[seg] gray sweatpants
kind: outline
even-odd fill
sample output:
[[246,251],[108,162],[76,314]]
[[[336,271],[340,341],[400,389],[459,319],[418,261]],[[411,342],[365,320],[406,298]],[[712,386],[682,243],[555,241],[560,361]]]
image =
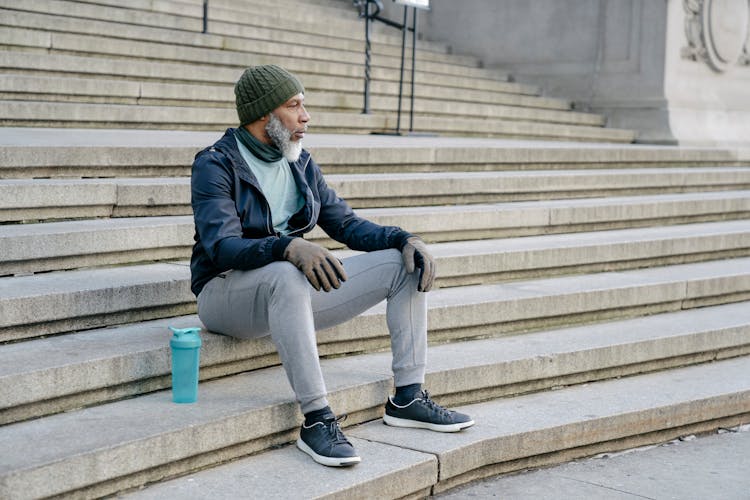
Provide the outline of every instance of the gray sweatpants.
[[383,300],[387,300],[387,319],[393,357],[392,366],[396,387],[424,382],[426,355],[426,294],[417,291],[418,272],[407,274],[398,250],[384,250],[357,255],[343,260],[348,279],[339,289],[330,292],[316,291],[301,272],[289,262],[281,261],[250,271],[230,271],[209,281],[198,296],[198,313],[201,320],[210,331],[240,338],[255,338],[269,335],[276,346],[290,383],[304,414],[328,406],[325,386],[319,362],[315,332],[350,320]]

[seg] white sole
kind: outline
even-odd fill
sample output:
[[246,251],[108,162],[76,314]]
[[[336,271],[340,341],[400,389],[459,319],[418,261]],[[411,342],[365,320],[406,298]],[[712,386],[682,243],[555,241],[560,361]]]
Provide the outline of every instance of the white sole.
[[316,462],[326,466],[337,467],[344,467],[354,465],[361,462],[361,458],[359,456],[342,458],[326,457],[318,454],[314,451],[299,437],[296,444],[299,449],[310,456]]
[[474,425],[474,421],[472,420],[465,422],[453,424],[443,425],[404,419],[385,414],[383,420],[386,425],[397,427],[412,428],[426,429],[438,432],[443,432],[448,433],[453,432],[457,432]]

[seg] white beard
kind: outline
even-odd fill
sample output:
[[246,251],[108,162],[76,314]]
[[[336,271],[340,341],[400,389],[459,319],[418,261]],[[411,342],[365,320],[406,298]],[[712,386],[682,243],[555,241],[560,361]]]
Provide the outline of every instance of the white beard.
[[272,112],[269,116],[269,120],[265,128],[266,132],[276,147],[280,150],[282,154],[290,163],[298,160],[302,151],[302,141],[291,141],[292,130],[290,132]]

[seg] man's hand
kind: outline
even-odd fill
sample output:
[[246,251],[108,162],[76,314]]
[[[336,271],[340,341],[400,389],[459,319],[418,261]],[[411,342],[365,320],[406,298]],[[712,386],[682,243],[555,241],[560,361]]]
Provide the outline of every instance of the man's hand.
[[329,292],[332,288],[339,289],[341,282],[346,281],[347,277],[341,262],[326,249],[316,244],[308,242],[302,238],[294,238],[285,249],[283,257],[303,272],[312,286],[319,291],[322,287],[325,292]]
[[430,291],[434,283],[436,272],[436,264],[434,259],[427,249],[426,245],[418,236],[408,237],[406,245],[402,248],[402,256],[407,272],[411,274],[418,268],[420,271],[420,277],[417,291],[426,292]]

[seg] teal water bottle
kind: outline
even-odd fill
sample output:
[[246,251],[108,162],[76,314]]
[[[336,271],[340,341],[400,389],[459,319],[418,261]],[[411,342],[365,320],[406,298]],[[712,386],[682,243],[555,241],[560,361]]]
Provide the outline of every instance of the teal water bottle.
[[193,403],[197,401],[199,370],[199,356],[201,343],[200,328],[195,327],[180,329],[169,327],[174,334],[170,341],[172,360],[172,386],[173,402],[178,403]]

